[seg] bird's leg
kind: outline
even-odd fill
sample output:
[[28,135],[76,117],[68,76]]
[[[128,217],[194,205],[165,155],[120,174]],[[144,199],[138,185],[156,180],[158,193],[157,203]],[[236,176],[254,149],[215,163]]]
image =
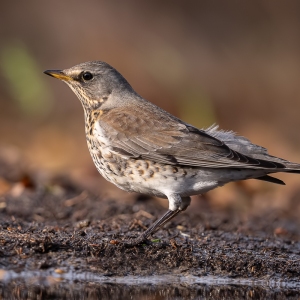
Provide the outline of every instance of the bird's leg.
[[121,242],[127,245],[133,246],[143,242],[152,234],[158,230],[177,215],[180,212],[186,209],[189,205],[191,200],[190,197],[184,197],[182,200],[179,195],[175,194],[168,196],[169,202],[169,210],[159,219],[155,222],[144,232],[138,237],[134,239],[127,241],[123,241]]
[[191,199],[190,197],[183,197],[182,200],[182,204],[179,209],[177,209],[176,213],[171,216],[167,219],[165,219],[163,223],[161,223],[159,227],[154,231],[151,233],[155,233],[156,232],[172,219],[175,217],[181,212],[187,209],[188,206],[190,205]]
[[173,215],[170,216],[161,223],[160,226],[155,229],[156,230],[151,233],[153,234],[163,227],[166,223],[167,223],[172,219],[178,215],[181,211],[180,209],[179,209],[175,211]]
[[129,240],[123,241],[121,242],[124,243],[126,245],[128,245],[133,246],[141,243],[145,241],[152,233],[160,228],[162,223],[165,223],[166,220],[168,220],[178,213],[177,212],[177,209],[176,211],[168,210],[162,217],[155,222],[145,231],[139,236],[137,238]]

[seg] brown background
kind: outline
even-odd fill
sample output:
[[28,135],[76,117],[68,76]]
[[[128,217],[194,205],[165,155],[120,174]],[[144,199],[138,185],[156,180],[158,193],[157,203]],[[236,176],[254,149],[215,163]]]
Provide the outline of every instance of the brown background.
[[[124,194],[104,182],[97,173],[89,156],[85,141],[82,109],[74,94],[62,83],[45,76],[42,72],[47,69],[67,68],[81,62],[92,60],[104,60],[119,70],[142,96],[188,122],[199,127],[204,127],[216,122],[224,129],[230,129],[269,149],[271,154],[300,162],[300,54],[300,1],[295,1],[120,1],[33,1],[1,1],[0,18],[0,135],[1,153],[9,159],[21,159],[28,169],[37,171],[42,178],[58,174],[67,174],[85,186],[105,194],[111,192]],[[209,197],[218,203],[242,203],[241,199],[250,199],[266,209],[272,204],[281,208],[292,209],[291,201],[298,200],[299,176],[282,174],[278,176],[289,184],[286,188],[253,180],[211,192]]]

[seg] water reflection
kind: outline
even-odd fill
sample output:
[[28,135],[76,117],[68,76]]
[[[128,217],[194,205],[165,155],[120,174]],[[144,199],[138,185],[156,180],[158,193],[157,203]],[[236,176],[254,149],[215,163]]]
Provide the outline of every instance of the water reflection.
[[265,289],[261,287],[237,286],[231,285],[211,286],[203,284],[190,287],[179,286],[177,287],[173,286],[159,285],[155,286],[146,284],[142,286],[132,286],[121,284],[117,284],[107,283],[103,284],[93,283],[73,283],[71,284],[61,283],[57,285],[45,286],[34,284],[30,285],[18,280],[5,284],[1,284],[1,298],[4,299],[91,299],[180,299],[299,299],[300,294],[299,291],[287,290],[277,290]]
[[21,272],[19,274],[2,270],[2,277],[0,283],[0,299],[112,299],[160,299],[158,300],[167,299],[299,299],[300,295],[300,290],[297,283],[294,284],[274,282],[268,285],[263,286],[264,281],[255,281],[230,279],[207,277],[162,276],[140,277],[127,276],[123,277],[113,277],[99,276],[92,274],[84,274],[85,280],[82,275],[74,276],[74,273],[42,272]]

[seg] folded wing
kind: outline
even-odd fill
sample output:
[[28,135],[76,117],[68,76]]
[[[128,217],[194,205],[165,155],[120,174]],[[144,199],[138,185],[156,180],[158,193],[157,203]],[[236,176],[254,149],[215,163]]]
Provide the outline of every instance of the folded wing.
[[[185,124],[180,120],[164,112],[164,114],[149,112],[147,107],[139,110],[135,107],[125,110],[116,108],[105,113],[98,119],[99,125],[113,143],[112,151],[116,152],[127,157],[146,159],[162,163],[171,164],[177,164],[192,167],[223,168],[236,168],[269,169],[284,169],[285,165],[279,161],[271,161],[264,159],[251,157],[232,149],[235,147],[230,147],[224,142],[210,134],[209,131],[200,130],[190,125]],[[260,148],[262,153],[267,155],[264,148],[256,146]],[[150,114],[153,118],[149,119]]]

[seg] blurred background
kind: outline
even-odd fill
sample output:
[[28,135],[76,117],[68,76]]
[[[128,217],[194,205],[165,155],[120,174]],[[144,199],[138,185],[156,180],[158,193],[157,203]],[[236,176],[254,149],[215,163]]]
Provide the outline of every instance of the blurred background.
[[[120,71],[138,93],[145,98],[184,120],[200,128],[218,123],[222,129],[234,131],[269,149],[270,154],[300,162],[300,1],[266,1],[262,0],[242,1],[142,1],[134,0],[120,1],[78,0],[58,2],[31,0],[27,1],[1,1],[0,20],[0,133],[1,157],[44,178],[63,174],[72,178],[79,184],[102,194],[113,193],[127,197],[125,193],[104,182],[94,167],[86,145],[81,104],[66,85],[43,74],[45,69],[63,69],[88,60],[104,60]],[[278,177],[289,184],[285,187],[253,180],[229,185],[211,192],[207,197],[219,205],[243,203],[242,199],[251,199],[252,203],[258,203],[267,210],[271,204],[290,211],[299,206],[299,176],[281,173]]]

